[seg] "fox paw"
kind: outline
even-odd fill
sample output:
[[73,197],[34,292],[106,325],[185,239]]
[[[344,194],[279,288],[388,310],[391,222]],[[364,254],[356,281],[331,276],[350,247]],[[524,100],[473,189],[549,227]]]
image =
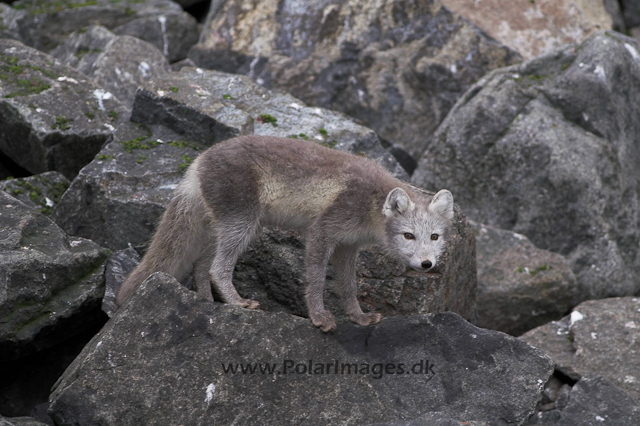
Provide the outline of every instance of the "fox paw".
[[244,308],[249,309],[260,309],[260,306],[258,301],[251,299],[240,299],[237,303],[233,303]]
[[328,332],[335,331],[337,327],[336,323],[335,318],[331,313],[325,310],[321,312],[312,314],[310,312],[310,317],[314,326],[318,327],[324,332]]
[[379,323],[382,319],[384,315],[377,313],[362,313],[349,316],[350,320],[355,323],[362,326],[366,326],[375,324]]

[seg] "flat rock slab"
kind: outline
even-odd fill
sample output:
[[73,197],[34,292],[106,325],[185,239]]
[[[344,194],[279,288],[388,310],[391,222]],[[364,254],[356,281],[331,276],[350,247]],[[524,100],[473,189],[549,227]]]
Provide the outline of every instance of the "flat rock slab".
[[182,68],[179,73],[166,74],[144,85],[136,97],[130,120],[149,125],[156,124],[165,126],[189,139],[202,140],[209,144],[217,135],[209,129],[214,128],[218,122],[237,129],[238,134],[250,134],[310,139],[332,148],[366,156],[375,160],[392,172],[396,177],[408,179],[408,175],[388,151],[383,148],[376,134],[371,130],[354,122],[343,114],[325,109],[310,107],[287,93],[277,90],[267,90],[247,77],[196,68]]
[[80,332],[95,323],[99,318],[99,306],[104,293],[104,266],[107,256],[106,251],[91,241],[81,238],[69,237],[49,219],[0,190],[0,291],[0,360],[10,360],[50,346]]
[[[552,372],[552,362],[539,351],[505,334],[477,328],[451,313],[391,318],[374,327],[362,327],[341,323],[334,334],[322,334],[307,320],[281,313],[272,314],[209,302],[184,288],[168,275],[159,273],[151,276],[87,346],[54,387],[49,413],[58,425],[219,424],[292,424],[327,425],[362,424],[416,417],[432,411],[455,417],[488,422],[493,425],[523,425],[534,409],[544,385]],[[255,374],[241,372],[240,363],[256,366]]]
[[577,306],[572,313],[558,322],[553,322],[525,333],[520,339],[546,352],[554,361],[558,370],[575,380],[587,374],[598,374],[610,380],[613,384],[629,393],[633,398],[640,399],[640,298],[625,297],[588,301]]
[[514,335],[519,335],[533,328],[561,318],[574,306],[579,302],[575,277],[563,256],[535,247],[528,238],[523,235],[482,224],[470,222],[476,236],[478,275],[478,296],[477,300],[478,320],[476,325],[505,332]]
[[59,63],[55,58],[10,39],[0,39],[0,150],[20,166],[35,174],[56,170],[72,180],[80,169],[91,161],[117,125],[118,119],[126,114],[126,110],[115,97],[77,70]]
[[473,220],[526,235],[537,247],[564,255],[575,275],[582,300],[639,294],[640,289],[640,171],[637,166],[640,162],[640,107],[634,99],[640,98],[640,43],[616,32],[598,32],[578,46],[565,46],[551,54],[528,61],[521,65],[497,70],[484,77],[461,98],[430,140],[428,152],[420,160],[411,181],[420,186],[432,185],[449,189],[466,215]]
[[439,0],[411,2],[346,0],[312,0],[283,2],[276,0],[248,3],[242,0],[212,3],[199,43],[192,48],[189,57],[202,67],[247,75],[269,88],[285,90],[308,104],[340,111],[358,119],[388,141],[399,144],[418,160],[425,148],[425,143],[456,101],[472,83],[490,70],[519,62],[521,58],[515,51],[498,43],[461,16],[444,7]]

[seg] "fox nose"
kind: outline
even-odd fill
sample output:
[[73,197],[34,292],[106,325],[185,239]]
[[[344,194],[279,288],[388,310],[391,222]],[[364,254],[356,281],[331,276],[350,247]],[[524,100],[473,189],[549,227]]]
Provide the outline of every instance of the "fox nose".
[[421,265],[423,269],[428,269],[432,267],[432,262],[428,260],[426,260],[422,262]]

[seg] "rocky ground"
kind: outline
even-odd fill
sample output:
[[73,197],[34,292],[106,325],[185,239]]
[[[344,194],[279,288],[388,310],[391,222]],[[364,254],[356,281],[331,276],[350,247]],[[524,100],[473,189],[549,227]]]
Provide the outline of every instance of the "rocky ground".
[[[0,4],[0,425],[259,424],[407,426],[424,425],[639,425],[640,419],[640,152],[640,58],[638,0],[535,0],[507,8],[493,0],[366,1],[126,0],[19,0]],[[185,171],[202,150],[226,139],[245,134],[288,136],[374,159],[399,178],[430,191],[450,189],[457,204],[450,239],[437,272],[412,273],[374,247],[361,251],[356,267],[362,308],[385,314],[384,322],[372,327],[354,326],[341,313],[332,267],[327,272],[326,302],[340,321],[336,333],[322,334],[307,319],[303,296],[304,238],[289,230],[267,229],[239,260],[233,279],[241,295],[259,300],[262,311],[250,311],[202,299],[195,293],[192,276],[179,283],[168,275],[154,273],[124,307],[116,311],[113,296],[128,273],[139,263],[157,223]]]

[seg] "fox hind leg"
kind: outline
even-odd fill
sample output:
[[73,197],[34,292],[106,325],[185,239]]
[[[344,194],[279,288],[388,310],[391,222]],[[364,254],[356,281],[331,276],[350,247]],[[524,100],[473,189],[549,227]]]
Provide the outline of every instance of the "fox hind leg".
[[217,224],[216,229],[217,239],[215,253],[209,271],[209,275],[216,290],[225,303],[237,305],[250,309],[259,309],[259,304],[256,300],[242,298],[238,293],[232,282],[233,271],[238,258],[247,247],[251,241],[259,231],[259,227],[256,221],[247,222],[243,221],[239,222]]

